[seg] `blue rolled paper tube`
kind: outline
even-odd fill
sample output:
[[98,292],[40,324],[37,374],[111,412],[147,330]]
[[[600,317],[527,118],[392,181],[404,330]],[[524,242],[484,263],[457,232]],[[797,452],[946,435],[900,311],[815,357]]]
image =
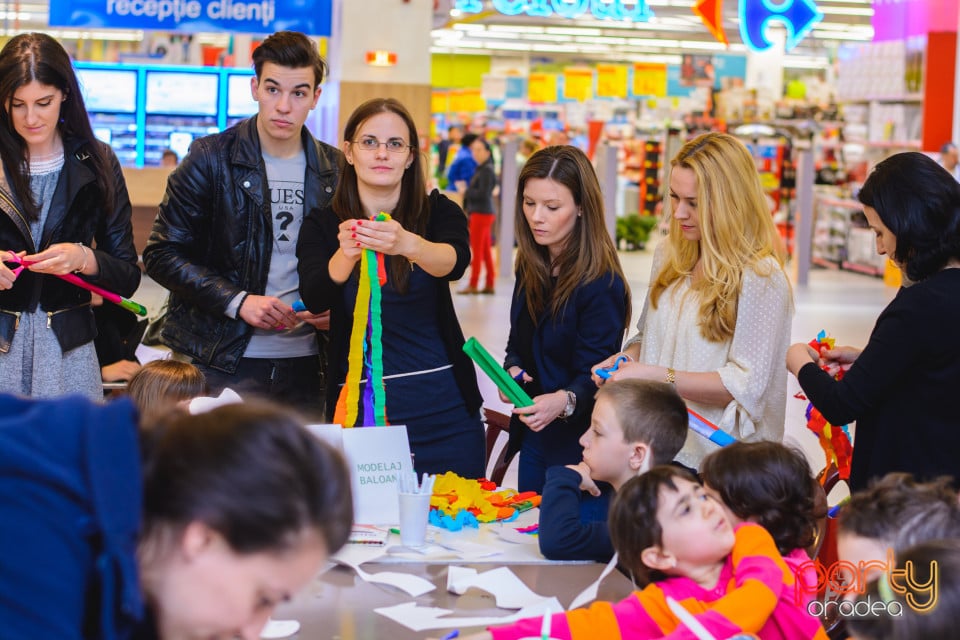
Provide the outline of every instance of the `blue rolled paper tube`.
[[713,425],[707,421],[701,416],[695,412],[688,409],[688,425],[690,429],[702,436],[707,438],[720,446],[726,446],[735,442],[737,440],[729,434]]

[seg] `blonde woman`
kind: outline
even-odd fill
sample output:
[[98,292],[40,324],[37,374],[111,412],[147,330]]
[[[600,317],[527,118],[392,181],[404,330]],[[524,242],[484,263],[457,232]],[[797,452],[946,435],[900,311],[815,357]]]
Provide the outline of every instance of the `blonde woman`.
[[[595,370],[613,365],[619,355],[629,357],[609,379],[640,378],[672,382],[689,407],[738,439],[780,441],[783,435],[787,380],[781,369],[790,339],[793,308],[791,289],[783,267],[782,246],[771,217],[751,154],[742,143],[727,134],[707,133],[685,144],[671,163],[667,208],[671,217],[669,238],[656,249],[649,291],[638,323],[638,333],[627,341],[622,352],[613,355],[594,367],[594,382],[602,383]],[[690,432],[677,460],[694,469],[716,445]]]

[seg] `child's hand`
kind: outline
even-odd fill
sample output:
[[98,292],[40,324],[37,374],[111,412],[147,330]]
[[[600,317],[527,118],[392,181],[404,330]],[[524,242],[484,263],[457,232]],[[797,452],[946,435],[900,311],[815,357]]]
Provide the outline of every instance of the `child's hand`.
[[600,496],[601,492],[594,481],[591,476],[592,471],[585,461],[582,461],[574,465],[567,465],[567,467],[579,473],[581,478],[581,480],[579,488],[583,491],[585,491],[596,497]]

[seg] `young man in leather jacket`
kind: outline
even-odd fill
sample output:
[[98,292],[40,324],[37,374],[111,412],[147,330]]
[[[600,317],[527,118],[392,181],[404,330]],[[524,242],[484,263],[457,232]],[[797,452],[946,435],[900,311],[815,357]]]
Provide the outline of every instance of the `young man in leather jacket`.
[[326,66],[309,37],[287,31],[272,34],[252,53],[256,75],[251,81],[252,95],[259,105],[258,114],[221,133],[197,139],[179,167],[171,175],[143,258],[148,275],[171,291],[168,314],[160,334],[163,343],[201,368],[213,392],[228,386],[237,391],[263,395],[291,405],[313,417],[323,414],[324,331],[328,328],[328,316],[294,311],[291,305],[300,298],[296,246],[302,219],[309,210],[326,206],[336,187],[341,151],[315,139],[303,124],[319,98]]

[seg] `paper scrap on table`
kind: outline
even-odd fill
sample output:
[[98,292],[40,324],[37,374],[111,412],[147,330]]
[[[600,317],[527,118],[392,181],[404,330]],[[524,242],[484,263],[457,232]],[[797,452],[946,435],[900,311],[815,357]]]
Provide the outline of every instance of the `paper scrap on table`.
[[408,558],[412,558],[424,561],[435,561],[443,559],[460,559],[460,555],[454,551],[437,545],[430,544],[417,548],[409,547],[399,544],[388,546],[386,550],[387,555]]
[[453,535],[438,534],[434,538],[434,544],[457,553],[462,558],[466,560],[482,558],[502,554],[502,551],[494,547],[458,538]]
[[361,579],[367,582],[389,585],[403,591],[414,598],[436,589],[432,582],[411,574],[397,572],[385,571],[373,574],[362,570],[358,564],[353,564],[338,554],[335,561],[353,569]]
[[152,361],[170,359],[173,353],[172,351],[166,348],[156,348],[140,343],[135,350],[135,356],[142,366]]
[[538,545],[538,536],[532,535],[518,531],[516,527],[509,527],[505,526],[495,530],[495,532],[500,538],[506,542],[517,544],[534,545]]
[[447,587],[448,591],[461,595],[472,587],[486,591],[493,595],[497,606],[501,608],[519,609],[535,605],[539,607],[541,612],[550,598],[535,593],[524,583],[508,567],[502,567],[481,573],[471,568],[454,566],[450,566],[448,572],[448,580]]
[[580,607],[596,599],[598,592],[600,583],[604,580],[606,576],[610,574],[616,566],[618,561],[618,554],[615,553],[598,578],[590,585],[581,592],[571,603],[569,607],[570,610]]
[[264,627],[261,631],[260,638],[263,640],[270,640],[289,637],[297,633],[301,626],[299,621],[295,620],[279,620],[269,619]]
[[204,396],[193,398],[188,405],[190,414],[195,415],[205,413],[219,407],[243,402],[242,397],[230,388],[224,388],[218,397],[208,397]]
[[555,597],[543,600],[534,606],[524,608],[513,614],[502,616],[448,617],[454,610],[431,607],[420,606],[412,602],[373,610],[416,632],[428,630],[454,627],[461,629],[469,627],[484,627],[504,624],[527,618],[541,617],[546,607],[550,606],[552,611],[561,611],[562,607]]

